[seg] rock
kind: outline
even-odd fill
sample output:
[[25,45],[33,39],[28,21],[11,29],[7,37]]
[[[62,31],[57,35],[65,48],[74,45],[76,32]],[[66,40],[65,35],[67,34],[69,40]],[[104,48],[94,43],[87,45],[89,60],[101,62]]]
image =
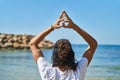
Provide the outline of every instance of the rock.
[[3,48],[4,46],[4,44],[0,43],[0,48]]
[[25,44],[20,44],[20,47],[23,48],[29,49],[29,45]]
[[4,41],[3,40],[3,38],[0,38],[0,42]]
[[22,36],[22,38],[23,40],[28,38],[28,36],[26,34]]
[[54,44],[48,44],[48,48],[53,48],[54,46]]
[[14,36],[12,39],[15,43],[16,42],[19,40],[18,38]]
[[8,41],[9,42],[13,43],[14,42],[13,38],[9,38]]
[[0,34],[0,38],[6,38],[6,34]]
[[14,44],[13,42],[13,47],[16,48],[20,48],[20,44],[16,42]]
[[[0,48],[9,48],[22,49],[24,48],[29,49],[30,48],[29,45],[30,40],[34,37],[33,35],[29,35],[25,34],[24,35],[20,34],[15,35],[17,34],[4,34],[0,33]],[[52,48],[54,45],[55,44],[50,41],[45,39],[39,43],[38,47],[41,48]]]
[[41,44],[39,44],[38,47],[41,48],[44,46]]
[[6,44],[5,42],[4,47],[8,47],[9,48],[13,47],[13,44],[9,42],[7,43]]
[[13,37],[15,35],[11,34],[10,35],[6,35],[6,38],[9,39]]

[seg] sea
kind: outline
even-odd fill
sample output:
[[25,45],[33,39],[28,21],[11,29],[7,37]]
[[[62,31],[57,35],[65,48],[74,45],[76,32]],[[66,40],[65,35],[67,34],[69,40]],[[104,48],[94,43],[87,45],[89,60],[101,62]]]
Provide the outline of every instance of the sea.
[[[17,50],[11,49],[1,49],[0,52],[0,80],[41,80],[38,70],[37,65],[33,59],[33,57],[31,51],[28,49],[21,49]],[[88,67],[86,75],[86,79],[84,80],[120,80],[120,45],[98,45],[97,49],[96,50],[93,58],[92,61]],[[75,53],[75,57],[77,61],[81,59],[84,52],[87,47],[87,45],[80,45],[72,44],[72,47]],[[51,59],[52,51],[54,49],[42,49],[42,51],[46,60],[51,63]]]

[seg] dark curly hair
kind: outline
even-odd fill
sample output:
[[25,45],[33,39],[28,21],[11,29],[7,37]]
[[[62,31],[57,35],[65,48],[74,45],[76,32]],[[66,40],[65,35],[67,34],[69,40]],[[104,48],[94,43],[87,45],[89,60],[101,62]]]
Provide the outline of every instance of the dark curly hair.
[[55,44],[53,51],[52,59],[53,65],[51,66],[55,67],[66,66],[66,69],[69,69],[76,70],[77,63],[75,63],[74,52],[72,49],[70,42],[66,39],[62,39],[58,40]]

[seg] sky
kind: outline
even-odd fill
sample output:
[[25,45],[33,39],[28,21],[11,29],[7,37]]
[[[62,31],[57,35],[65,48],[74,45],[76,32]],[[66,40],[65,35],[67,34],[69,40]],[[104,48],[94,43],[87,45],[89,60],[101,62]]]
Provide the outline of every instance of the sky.
[[[97,40],[98,44],[120,44],[120,35],[119,37],[120,31],[120,0],[0,0],[0,33],[17,34],[25,34],[36,35],[41,32],[45,29],[52,25],[58,18],[63,10],[65,10],[69,16],[73,21],[76,24],[87,32],[91,35]],[[52,41],[55,42],[59,39],[63,38],[68,39],[71,43],[78,44],[86,44],[86,43],[81,36],[77,34],[78,33],[71,29],[59,28],[61,29],[56,29],[44,38]]]

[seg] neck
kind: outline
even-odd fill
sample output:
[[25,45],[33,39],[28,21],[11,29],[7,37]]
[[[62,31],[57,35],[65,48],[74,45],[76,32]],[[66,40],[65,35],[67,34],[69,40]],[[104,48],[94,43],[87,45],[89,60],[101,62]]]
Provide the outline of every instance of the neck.
[[59,68],[62,72],[63,71],[67,70],[66,67],[67,66],[59,66]]

